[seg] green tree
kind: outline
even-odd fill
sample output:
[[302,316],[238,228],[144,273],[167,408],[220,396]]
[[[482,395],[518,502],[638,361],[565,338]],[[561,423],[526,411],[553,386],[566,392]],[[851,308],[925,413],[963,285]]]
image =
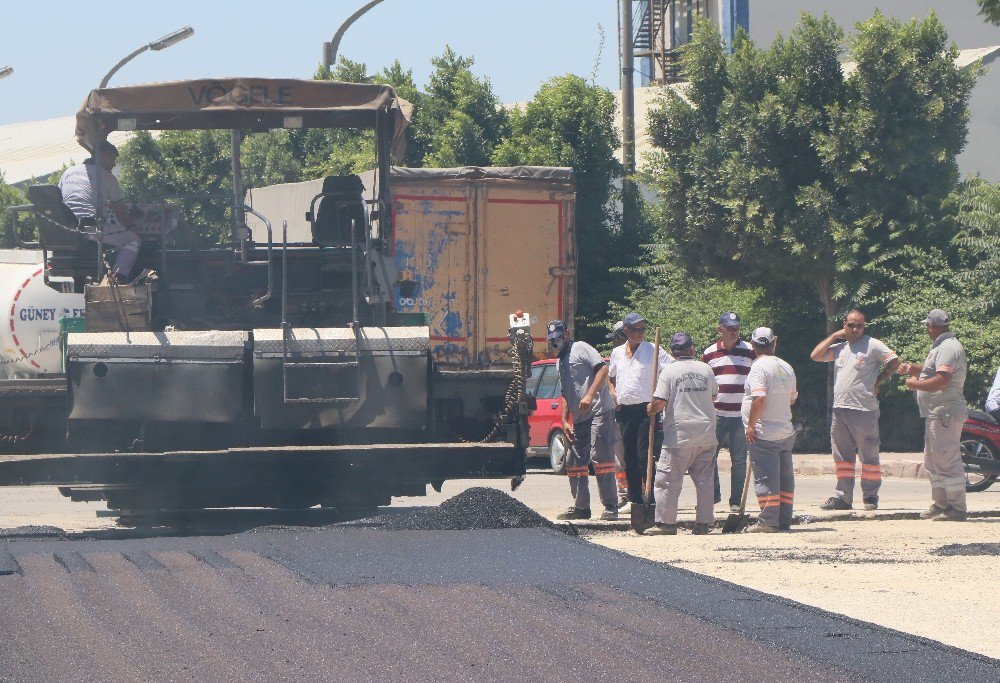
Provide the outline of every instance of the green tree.
[[[6,184],[2,172],[0,172],[0,220],[2,220],[5,226],[10,226],[11,217],[7,210],[12,206],[26,203],[25,199],[19,190]],[[14,246],[9,230],[5,229],[0,240],[0,244],[5,248],[9,248]]]
[[423,165],[433,166],[488,165],[493,151],[508,130],[507,115],[487,78],[476,78],[471,70],[475,58],[461,56],[447,45],[442,55],[430,60],[435,69],[430,76],[426,92],[420,101],[419,126],[414,134],[417,144],[427,150]]
[[725,57],[718,32],[706,22],[699,24],[681,62],[690,86],[685,99],[672,95],[651,118],[651,138],[660,151],[653,160],[652,177],[663,199],[662,223],[665,235],[676,242],[688,261],[708,273],[743,278],[776,291],[812,290],[828,321],[886,284],[882,274],[904,246],[916,240],[940,243],[948,241],[945,200],[958,181],[956,158],[964,143],[968,116],[966,103],[977,75],[954,66],[955,51],[936,16],[903,23],[876,13],[847,44],[856,67],[845,77],[840,63],[844,35],[830,18],[804,15],[787,39],[778,39],[769,49],[759,49],[741,35],[734,55]]
[[222,243],[228,240],[230,207],[232,203],[232,191],[230,149],[230,137],[226,131],[165,131],[156,139],[148,132],[142,131],[123,146],[120,158],[122,188],[126,197],[133,201],[146,202],[176,201],[182,206],[188,221],[198,235],[211,242]]
[[1000,25],[1000,0],[977,0],[980,7],[980,14],[993,24]]

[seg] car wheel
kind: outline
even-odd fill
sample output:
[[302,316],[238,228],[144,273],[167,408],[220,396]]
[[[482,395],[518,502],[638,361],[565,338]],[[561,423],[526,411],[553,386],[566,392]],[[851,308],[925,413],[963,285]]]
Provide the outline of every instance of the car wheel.
[[554,474],[563,475],[566,473],[566,458],[569,447],[564,433],[560,430],[555,430],[550,436],[548,449],[551,468]]
[[[967,456],[999,460],[996,449],[984,440],[974,437],[966,437],[961,440],[961,448],[963,459]],[[999,475],[995,474],[986,474],[966,471],[966,492],[980,492],[987,489],[996,482]]]

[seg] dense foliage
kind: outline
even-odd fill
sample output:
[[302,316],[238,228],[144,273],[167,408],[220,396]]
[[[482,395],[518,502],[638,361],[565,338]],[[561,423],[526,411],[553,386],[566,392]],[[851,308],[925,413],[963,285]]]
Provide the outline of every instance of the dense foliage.
[[[979,403],[1000,335],[991,318],[997,272],[987,255],[996,252],[996,203],[989,221],[988,196],[996,191],[980,181],[961,186],[956,159],[965,143],[968,119],[967,102],[979,70],[962,70],[953,63],[957,53],[936,16],[903,22],[876,13],[849,37],[829,18],[804,15],[791,34],[762,49],[740,35],[733,55],[725,54],[719,33],[708,23],[699,24],[682,60],[688,88],[669,92],[651,118],[650,136],[658,151],[649,161],[649,179],[658,192],[660,238],[674,250],[677,261],[693,280],[692,301],[721,280],[760,294],[783,341],[781,353],[797,366],[804,397],[796,411],[810,424],[811,447],[822,445],[826,411],[825,366],[808,361],[808,352],[850,307],[860,306],[869,314],[871,334],[882,337],[909,360],[923,360],[929,344],[920,322],[931,307],[951,308],[973,363],[966,396]],[[912,398],[889,386],[882,407],[897,425],[887,445],[914,447],[919,443]]]

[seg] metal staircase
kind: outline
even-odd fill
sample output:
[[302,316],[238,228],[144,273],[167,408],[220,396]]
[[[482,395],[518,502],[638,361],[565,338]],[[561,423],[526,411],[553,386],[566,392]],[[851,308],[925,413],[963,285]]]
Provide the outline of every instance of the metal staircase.
[[[635,18],[633,41],[635,58],[645,61],[650,71],[647,75],[651,83],[673,83],[682,80],[680,69],[680,53],[677,47],[689,41],[695,16],[708,18],[708,0],[638,0],[633,14]],[[676,20],[676,16],[681,18],[680,26]]]

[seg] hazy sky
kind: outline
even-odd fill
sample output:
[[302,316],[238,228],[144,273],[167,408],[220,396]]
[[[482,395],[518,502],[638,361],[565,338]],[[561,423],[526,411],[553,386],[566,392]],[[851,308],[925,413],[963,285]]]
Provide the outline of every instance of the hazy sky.
[[[86,3],[52,0],[42,2],[3,0],[3,28],[0,40],[0,66],[12,65],[16,73],[0,82],[0,125],[73,115],[87,93],[119,59],[142,44],[190,23],[196,35],[164,51],[143,53],[116,75],[112,84],[223,76],[311,77],[321,57],[322,44],[364,0],[176,0],[126,3],[96,0]],[[398,58],[422,86],[431,70],[430,59],[449,45],[462,54],[476,58],[475,72],[489,77],[502,102],[511,103],[530,99],[543,81],[568,72],[583,75],[610,89],[618,89],[617,0],[504,0],[500,2],[445,0],[386,0],[350,27],[340,52],[377,70]],[[962,48],[1000,44],[1000,28],[984,23],[973,0],[751,0],[751,38],[768,45],[779,32],[788,33],[802,12],[828,13],[848,29],[880,7],[887,14],[907,18],[937,10],[952,37]],[[1000,62],[976,89],[971,103],[974,117],[963,165],[967,171],[996,167],[987,174],[1000,178],[1000,166],[992,159],[1000,133]]]
[[[322,45],[364,0],[198,0],[123,3],[93,0],[89,3],[49,0],[42,2],[3,0],[3,27],[0,42],[0,65],[12,65],[16,73],[0,82],[0,124],[73,115],[87,93],[119,59],[143,44],[190,23],[196,35],[166,50],[141,54],[114,77],[112,84],[223,76],[311,77],[321,59]],[[341,54],[379,69],[398,58],[422,86],[431,70],[430,58],[441,53],[447,43],[462,54],[476,57],[476,72],[489,77],[503,102],[530,100],[540,84],[550,77],[570,72],[590,76],[600,55],[597,82],[609,88],[618,88],[616,0],[504,0],[500,2],[445,0],[386,0],[352,25],[341,45]],[[605,36],[603,51],[599,48],[602,28]]]

